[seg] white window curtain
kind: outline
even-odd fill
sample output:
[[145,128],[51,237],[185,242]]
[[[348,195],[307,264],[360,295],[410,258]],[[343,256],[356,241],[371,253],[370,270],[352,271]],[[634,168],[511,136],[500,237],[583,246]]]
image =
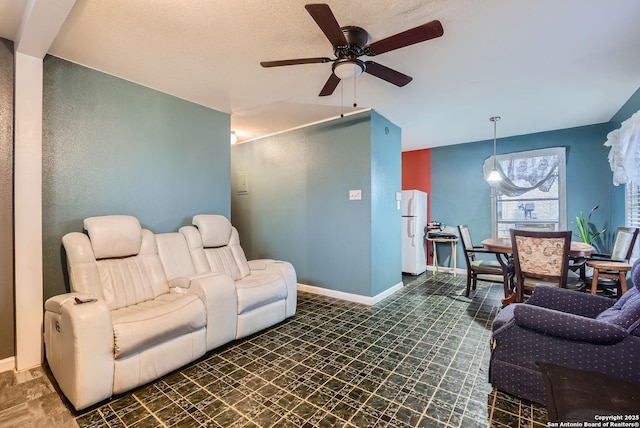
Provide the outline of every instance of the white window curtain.
[[[496,155],[495,166],[502,179],[498,181],[489,181],[493,195],[518,196],[535,189],[545,192],[549,191],[558,175],[558,166],[565,161],[565,148],[559,147],[525,152]],[[492,156],[484,160],[483,169],[485,180],[494,168],[494,157]]]
[[[633,182],[628,182],[625,186],[625,202],[626,226],[633,227],[640,227],[640,185]],[[637,239],[631,258],[631,264],[640,257],[640,243]]]
[[622,123],[620,128],[610,132],[607,136],[607,140],[603,145],[611,147],[608,158],[613,175],[613,184],[616,185],[629,183],[631,182],[640,183],[640,110]]

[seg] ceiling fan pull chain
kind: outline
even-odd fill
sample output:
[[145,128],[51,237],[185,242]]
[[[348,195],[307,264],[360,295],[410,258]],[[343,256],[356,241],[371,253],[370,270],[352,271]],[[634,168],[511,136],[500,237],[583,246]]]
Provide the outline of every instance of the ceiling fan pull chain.
[[341,91],[341,112],[340,117],[343,118],[344,116],[344,84],[342,80],[340,81]]
[[354,100],[353,107],[356,108],[357,106],[357,101],[356,103],[357,97],[357,79],[354,78],[353,80],[354,82]]

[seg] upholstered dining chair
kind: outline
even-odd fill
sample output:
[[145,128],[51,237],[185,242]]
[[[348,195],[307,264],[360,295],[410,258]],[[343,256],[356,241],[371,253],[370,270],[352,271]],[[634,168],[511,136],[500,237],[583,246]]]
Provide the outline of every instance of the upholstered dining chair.
[[[505,296],[510,292],[509,283],[511,267],[504,254],[488,250],[481,246],[475,246],[474,247],[468,225],[464,224],[458,226],[459,233],[463,246],[467,269],[467,276],[465,297],[469,297],[471,289],[476,290],[478,280],[495,283],[499,283],[503,284]],[[481,254],[487,254],[492,255],[495,259],[482,260],[477,256]]]
[[577,276],[568,278],[569,255],[571,243],[571,231],[544,231],[544,232],[510,229],[513,251],[516,294],[515,302],[523,302],[526,297],[531,296],[536,285],[544,285],[562,288],[580,289],[585,284]]
[[[614,239],[611,254],[602,254],[598,253],[592,254],[587,261],[587,265],[599,273],[596,279],[595,287],[592,286],[592,295],[599,291],[607,292],[605,291],[616,289],[617,291],[616,297],[620,297],[623,292],[620,280],[620,275],[626,275],[626,271],[630,269],[630,265],[625,266],[630,260],[639,231],[639,228],[633,227],[618,227]],[[620,270],[615,269],[616,264],[624,268]],[[591,282],[592,278],[587,277],[587,281]],[[618,262],[612,264],[609,262]]]

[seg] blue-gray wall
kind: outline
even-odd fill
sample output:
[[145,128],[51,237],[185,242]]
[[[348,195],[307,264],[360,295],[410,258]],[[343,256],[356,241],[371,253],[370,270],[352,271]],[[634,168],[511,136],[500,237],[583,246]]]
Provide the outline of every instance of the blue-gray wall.
[[[391,212],[390,207],[395,208],[395,192],[400,190],[400,130],[374,111],[355,115],[291,131],[235,146],[232,150],[232,221],[239,231],[242,244],[249,258],[275,258],[290,261],[296,269],[300,283],[363,296],[372,296],[400,282],[401,278],[400,242],[400,215],[398,211]],[[237,174],[248,174],[249,194],[237,194]],[[348,200],[349,190],[362,190],[362,201]],[[375,268],[376,279],[371,262],[375,259],[378,263]],[[389,134],[385,134],[385,127],[389,127]]]
[[0,327],[0,360],[14,356],[14,333],[15,329],[14,314],[13,234],[13,113],[14,97],[13,93],[14,67],[13,42],[0,38],[0,198],[1,202],[0,207]]
[[401,218],[397,206],[395,196],[401,189],[401,129],[376,112],[372,110],[371,119],[371,271],[371,295],[376,296],[393,285],[401,282]]
[[63,276],[61,237],[69,231],[82,231],[84,217],[109,214],[128,214],[136,216],[144,227],[156,232],[176,231],[181,225],[190,224],[193,215],[201,213],[218,213],[230,216],[230,116],[58,58],[47,56],[44,61],[43,142],[43,253],[45,298],[67,291]]
[[[567,218],[567,227],[577,233],[575,218],[582,210],[586,215],[595,204],[600,207],[591,218],[598,227],[608,226],[610,231],[624,223],[624,212],[620,213],[616,207],[624,206],[623,196],[612,186],[612,176],[607,159],[608,148],[603,145],[611,128],[610,123],[497,139],[497,154],[553,147],[566,147],[567,168],[566,172]],[[492,155],[492,140],[432,148],[432,219],[444,222],[449,225],[468,224],[475,244],[479,244],[482,239],[491,236],[491,210],[489,187],[483,179],[482,166],[484,159]],[[458,247],[458,260],[463,260],[461,249]],[[611,237],[609,233],[605,240]],[[605,248],[609,242],[604,242]]]

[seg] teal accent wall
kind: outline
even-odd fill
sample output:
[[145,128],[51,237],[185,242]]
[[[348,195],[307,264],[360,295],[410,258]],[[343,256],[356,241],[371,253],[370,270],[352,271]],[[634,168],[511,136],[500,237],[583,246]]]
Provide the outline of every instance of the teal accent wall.
[[[577,233],[575,218],[581,211],[588,213],[595,204],[600,206],[591,219],[598,226],[608,226],[609,232],[624,223],[615,207],[624,206],[624,198],[614,188],[608,161],[608,148],[603,145],[611,127],[609,123],[497,139],[497,154],[553,147],[566,147],[567,175],[567,224],[569,229]],[[475,244],[479,245],[481,240],[491,236],[491,221],[490,190],[483,178],[482,171],[483,160],[493,154],[493,140],[432,148],[432,177],[431,206],[432,219],[443,222],[448,225],[468,224]],[[458,260],[464,260],[461,248],[458,248]],[[610,232],[604,239],[610,240]]]
[[65,268],[60,239],[66,232],[83,230],[83,218],[111,214],[129,214],[138,218],[144,228],[157,232],[175,231],[182,225],[190,224],[193,214],[216,213],[230,216],[230,119],[229,115],[48,55],[44,61],[43,142],[43,256],[45,298],[68,291],[63,272]]
[[[249,259],[272,258],[287,260],[294,265],[300,283],[363,296],[370,296],[401,282],[400,239],[400,213],[389,211],[390,197],[395,202],[395,192],[400,190],[400,130],[375,112],[366,112],[237,145],[232,148],[232,221],[239,231],[242,245]],[[247,174],[249,194],[238,194],[238,174]],[[362,201],[349,201],[349,190],[362,190]],[[388,250],[393,256],[381,261]],[[390,134],[384,134],[384,126],[390,128]],[[382,196],[392,187],[393,194]],[[372,260],[378,262],[374,272]]]
[[1,202],[0,207],[0,327],[0,360],[14,356],[15,350],[14,345],[15,339],[14,301],[13,234],[13,140],[14,74],[14,47],[11,41],[0,38],[0,198]]
[[371,116],[371,269],[372,273],[371,284],[371,295],[375,296],[388,289],[390,285],[399,283],[402,279],[401,240],[401,220],[400,213],[397,207],[395,196],[401,189],[401,129],[373,110]]

